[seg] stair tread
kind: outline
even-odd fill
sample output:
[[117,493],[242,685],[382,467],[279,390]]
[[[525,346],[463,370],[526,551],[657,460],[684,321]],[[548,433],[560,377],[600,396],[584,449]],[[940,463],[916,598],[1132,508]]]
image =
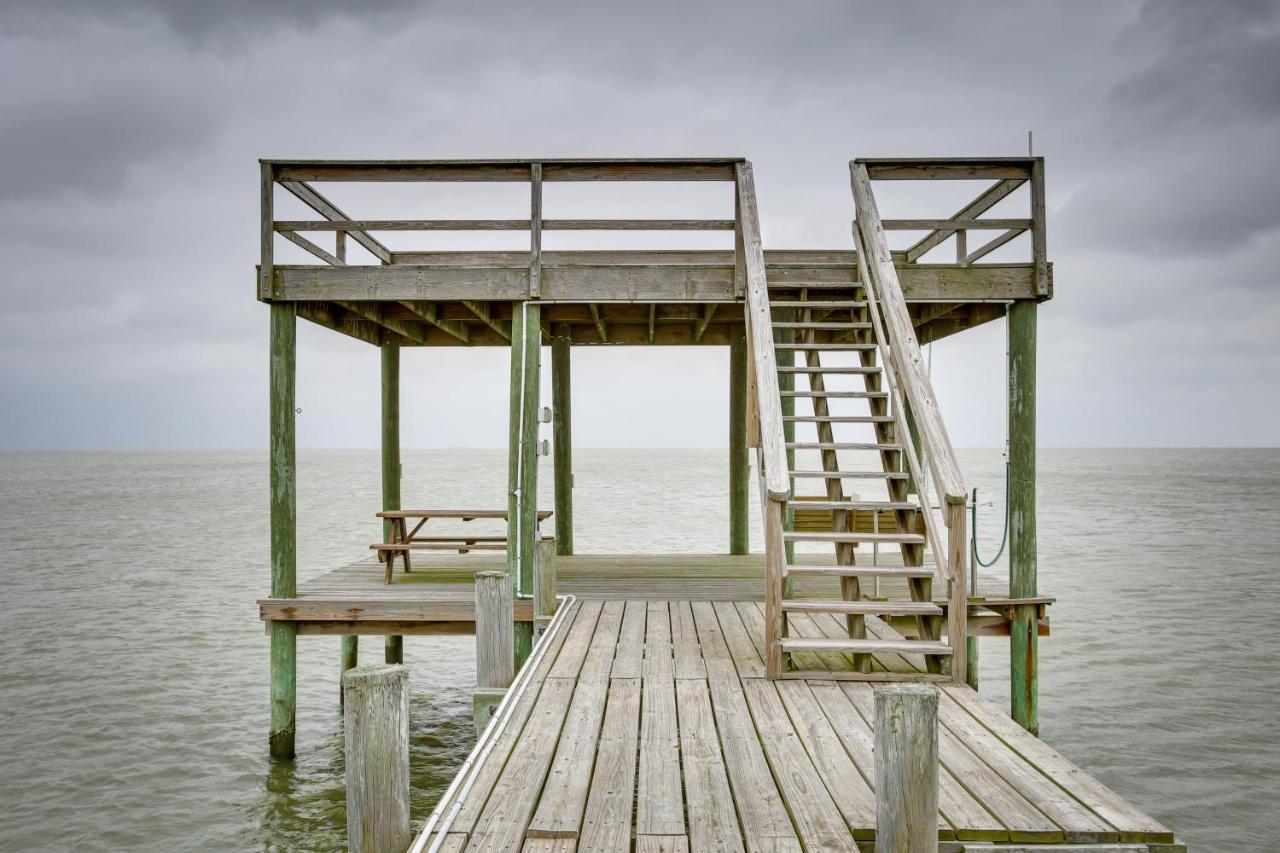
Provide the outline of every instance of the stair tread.
[[783,531],[783,541],[798,542],[832,542],[836,543],[847,542],[886,543],[905,544],[924,544],[925,538],[922,534],[908,533],[891,533],[825,532]]
[[895,420],[893,416],[864,416],[860,415],[844,416],[791,415],[783,415],[783,422],[819,422],[842,423],[891,423]]
[[843,511],[854,510],[917,511],[921,508],[916,504],[908,502],[878,501],[846,501],[812,500],[793,498],[791,502],[796,509],[810,509]]
[[870,343],[775,343],[775,350],[792,351],[809,351],[813,350],[832,351],[865,351],[878,349],[878,344]]
[[871,323],[862,321],[774,321],[771,325],[775,328],[810,330],[865,330],[873,328]]
[[780,640],[783,652],[828,652],[865,653],[886,652],[916,654],[930,654],[949,655],[953,653],[949,645],[940,641],[863,639],[785,637]]
[[894,443],[838,442],[788,442],[785,446],[789,449],[829,450],[867,450],[898,451],[902,450],[902,445]]
[[886,577],[909,578],[934,578],[933,568],[926,566],[913,567],[895,566],[788,564],[786,568],[787,575],[798,575],[844,577]]
[[820,300],[795,301],[791,300],[777,301],[771,300],[770,308],[797,309],[824,308],[840,308],[847,309],[867,307],[868,303],[863,300]]
[[776,371],[781,374],[808,374],[812,373],[831,374],[844,374],[865,375],[881,373],[882,367],[878,365],[873,366],[822,366],[818,367],[802,366],[779,366]]
[[782,603],[782,610],[792,612],[805,612],[838,613],[854,615],[945,615],[942,607],[931,602],[899,601],[874,601],[870,600],[848,601],[837,599],[785,599]]
[[849,479],[908,479],[910,475],[905,472],[861,471],[852,471],[794,470],[789,472],[791,477],[812,477],[832,479],[844,478]]
[[825,391],[781,391],[780,396],[786,398],[863,398],[867,399],[878,398],[885,398],[889,396],[887,391]]
[[817,281],[776,280],[766,282],[769,289],[797,289],[830,290],[840,289],[851,290],[858,290],[862,288],[860,283],[849,281]]

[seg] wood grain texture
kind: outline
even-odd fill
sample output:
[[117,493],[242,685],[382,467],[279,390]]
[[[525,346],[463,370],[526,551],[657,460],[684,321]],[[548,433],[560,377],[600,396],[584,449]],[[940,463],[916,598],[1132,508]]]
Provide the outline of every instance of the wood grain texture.
[[937,688],[917,684],[901,684],[878,688],[875,693],[874,753],[875,759],[875,789],[877,793],[876,853],[927,853],[939,850],[936,823],[938,811],[938,779]]
[[408,671],[401,665],[378,665],[353,668],[343,675],[347,824],[349,849],[363,853],[403,853],[411,839],[409,816],[409,716]]
[[497,571],[478,572],[475,577],[475,615],[477,688],[506,688],[514,677],[513,602],[512,587],[508,573]]

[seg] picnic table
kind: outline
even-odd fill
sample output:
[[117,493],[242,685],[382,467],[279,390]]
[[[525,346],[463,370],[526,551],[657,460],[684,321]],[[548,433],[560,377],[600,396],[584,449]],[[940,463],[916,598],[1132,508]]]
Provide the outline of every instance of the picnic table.
[[[438,535],[419,535],[422,529],[430,519],[448,519],[468,522],[476,519],[508,521],[508,511],[504,509],[481,510],[473,509],[425,509],[421,510],[393,510],[377,512],[375,516],[389,522],[389,538],[387,542],[370,544],[370,549],[377,552],[379,562],[386,563],[385,582],[391,584],[395,556],[400,555],[405,573],[411,571],[410,551],[417,550],[457,551],[460,555],[476,550],[506,551],[507,535],[476,535],[460,534]],[[536,520],[538,525],[553,514],[550,510],[537,511]],[[410,521],[416,521],[411,530],[409,526]]]

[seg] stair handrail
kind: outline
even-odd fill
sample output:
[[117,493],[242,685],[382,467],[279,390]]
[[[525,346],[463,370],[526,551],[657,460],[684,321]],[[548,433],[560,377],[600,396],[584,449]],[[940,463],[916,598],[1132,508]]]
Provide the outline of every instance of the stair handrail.
[[739,263],[744,273],[745,313],[748,355],[752,370],[754,404],[754,428],[748,431],[758,440],[760,473],[767,497],[772,501],[785,502],[790,498],[790,476],[787,461],[771,314],[752,168],[748,161],[736,164],[739,237],[737,250]]
[[881,304],[888,341],[897,367],[896,372],[912,413],[928,465],[940,493],[948,505],[964,505],[968,498],[953,446],[948,435],[914,329],[883,228],[865,164],[850,161],[851,183],[855,204],[855,240],[859,257],[864,259],[868,273],[865,286],[875,289],[877,300]]

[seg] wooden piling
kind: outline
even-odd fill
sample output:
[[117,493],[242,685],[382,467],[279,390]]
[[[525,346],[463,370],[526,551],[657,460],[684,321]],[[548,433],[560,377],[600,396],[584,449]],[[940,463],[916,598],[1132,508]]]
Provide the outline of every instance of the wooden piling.
[[979,690],[979,641],[977,637],[969,636],[966,639],[966,684],[974,690]]
[[475,615],[477,678],[473,699],[473,718],[478,731],[485,727],[514,677],[515,661],[513,589],[508,573],[500,571],[484,571],[475,574]]
[[347,671],[358,665],[358,635],[345,635],[340,638],[340,699],[343,695],[341,684],[341,676]]
[[[269,371],[271,578],[271,597],[292,599],[296,594],[296,436],[295,413],[296,353],[296,306],[292,303],[273,303],[271,307]],[[269,740],[271,757],[278,759],[292,759],[295,753],[296,709],[296,623],[273,620],[271,627],[270,673],[271,677],[270,726]]]
[[[398,344],[382,344],[381,349],[381,414],[382,502],[384,511],[401,509],[401,464],[399,419],[400,349]],[[403,664],[403,637],[398,635],[388,635],[385,640],[385,661],[389,664]],[[389,541],[391,536],[390,521],[384,521],[384,541]]]
[[[539,420],[541,336],[540,307],[536,302],[514,303],[512,327],[511,418],[509,429],[509,479],[508,568],[517,589],[526,596],[533,593],[534,567],[537,557],[537,447]],[[514,639],[517,669],[532,652],[533,625],[529,621],[515,625]]]
[[[1014,302],[1008,311],[1009,371],[1008,433],[1009,437],[1009,595],[1014,598],[1031,598],[1037,595],[1036,480],[1036,352],[1037,304],[1030,301]],[[1037,636],[1038,608],[1034,605],[1019,605],[1014,608],[1010,639],[1011,683],[1011,717],[1033,734],[1038,734],[1038,659]]]
[[539,558],[535,572],[534,595],[534,613],[535,637],[539,636],[553,618],[557,608],[556,596],[557,592],[556,559],[558,551],[555,541],[543,539],[539,544]]
[[346,784],[348,847],[359,853],[403,853],[412,841],[409,814],[409,710],[407,669],[400,665],[375,665],[354,668],[343,675]]
[[875,850],[879,853],[935,853],[938,849],[938,690],[931,684],[901,683],[875,689],[874,754],[876,805],[877,812]]
[[573,479],[571,433],[571,365],[569,327],[562,324],[552,339],[552,404],[554,459],[554,491],[555,544],[558,554],[573,555]]
[[729,554],[748,554],[749,548],[748,506],[749,490],[749,462],[746,433],[747,355],[744,326],[734,326],[729,337],[730,382],[729,397],[729,513],[730,517]]

